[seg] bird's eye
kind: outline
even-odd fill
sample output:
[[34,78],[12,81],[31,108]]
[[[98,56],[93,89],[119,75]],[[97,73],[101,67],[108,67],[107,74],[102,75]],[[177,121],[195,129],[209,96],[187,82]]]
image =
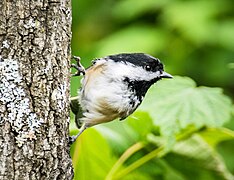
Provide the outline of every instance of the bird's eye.
[[149,71],[151,70],[151,66],[147,65],[146,64],[145,68],[148,72]]

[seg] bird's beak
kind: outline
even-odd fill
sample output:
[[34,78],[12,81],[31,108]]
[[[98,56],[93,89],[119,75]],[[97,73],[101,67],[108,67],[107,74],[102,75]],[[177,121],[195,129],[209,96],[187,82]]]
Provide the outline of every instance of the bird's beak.
[[167,73],[163,71],[160,75],[161,78],[173,78],[173,76],[168,73]]

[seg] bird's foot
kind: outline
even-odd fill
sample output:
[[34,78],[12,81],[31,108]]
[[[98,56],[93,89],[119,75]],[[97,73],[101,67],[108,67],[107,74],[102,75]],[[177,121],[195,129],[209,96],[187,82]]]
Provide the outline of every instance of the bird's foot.
[[77,71],[74,75],[73,73],[72,76],[76,76],[85,75],[85,69],[80,62],[80,57],[76,56],[71,56],[73,57],[71,58],[76,60],[76,64],[71,64],[71,67],[75,68]]

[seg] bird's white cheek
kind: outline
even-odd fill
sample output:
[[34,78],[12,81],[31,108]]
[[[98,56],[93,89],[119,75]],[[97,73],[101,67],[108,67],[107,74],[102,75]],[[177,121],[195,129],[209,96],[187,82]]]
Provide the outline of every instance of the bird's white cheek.
[[161,72],[159,71],[153,72],[147,71],[142,67],[137,66],[133,65],[130,63],[120,63],[112,62],[108,64],[108,67],[106,73],[107,76],[112,77],[118,79],[125,77],[127,77],[132,80],[137,81],[150,81],[153,79],[160,77]]

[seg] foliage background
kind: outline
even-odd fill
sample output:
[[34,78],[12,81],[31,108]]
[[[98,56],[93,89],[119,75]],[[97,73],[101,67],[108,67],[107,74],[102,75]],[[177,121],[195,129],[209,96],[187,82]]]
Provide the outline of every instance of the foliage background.
[[[234,172],[234,159],[233,155],[234,143],[234,120],[230,114],[234,107],[230,102],[234,95],[234,8],[232,0],[197,0],[111,0],[96,1],[92,0],[73,0],[73,14],[72,30],[73,34],[72,45],[72,53],[81,57],[83,65],[88,67],[92,59],[112,54],[124,52],[145,52],[161,59],[165,65],[166,72],[175,75],[192,77],[192,79],[177,77],[172,82],[168,81],[162,82],[157,87],[153,87],[148,94],[146,101],[134,115],[122,122],[114,122],[92,128],[83,134],[73,146],[71,153],[75,170],[75,179],[109,179],[113,178],[124,179],[170,179],[232,179]],[[212,88],[207,90],[207,94],[211,94],[207,104],[202,103],[196,93],[204,94],[203,90],[195,87],[193,80],[199,85],[197,86],[222,87],[226,96]],[[169,96],[162,109],[157,109],[157,115],[151,113],[159,104],[152,104],[149,99],[161,99],[157,95],[162,88],[168,90],[169,95],[165,94],[164,98]],[[71,95],[76,97],[79,78],[73,78],[71,84]],[[163,109],[168,110],[169,124],[163,121],[159,124],[158,114],[164,116]],[[149,154],[163,145],[163,149],[149,160],[144,162]],[[113,170],[120,157],[125,151],[127,159],[119,164],[119,169]],[[191,105],[181,104],[183,111],[179,110],[177,105],[182,99],[191,100]],[[143,158],[141,166],[129,171],[128,167]],[[177,89],[181,94],[174,98],[170,95],[173,89]],[[71,127],[71,133],[78,133],[72,122]],[[186,96],[185,89],[193,88],[190,95]],[[201,117],[194,116],[191,112],[198,112]],[[138,144],[141,148],[134,153],[134,149]],[[177,116],[171,109],[175,109],[181,116]],[[190,122],[185,117],[185,116],[194,117]],[[199,113],[198,106],[206,112]],[[191,111],[188,111],[185,107],[190,107]],[[178,140],[180,134],[183,138]],[[208,122],[209,118],[214,120]],[[180,126],[176,127],[178,121]],[[128,172],[124,176],[123,172]]]

